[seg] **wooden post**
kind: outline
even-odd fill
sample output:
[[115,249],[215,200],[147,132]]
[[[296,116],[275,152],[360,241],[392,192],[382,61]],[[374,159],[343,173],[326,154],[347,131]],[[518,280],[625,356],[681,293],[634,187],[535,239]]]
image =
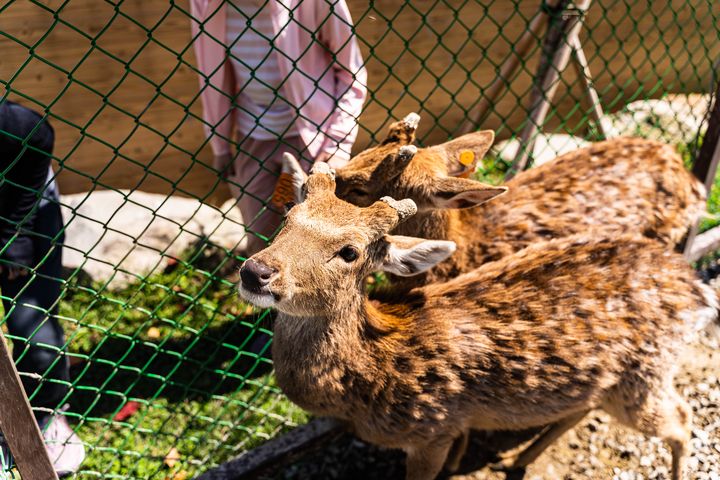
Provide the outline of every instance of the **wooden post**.
[[12,453],[22,478],[29,480],[57,480],[58,478],[47,453],[43,438],[24,391],[18,374],[6,343],[5,337],[0,329],[0,428]]
[[514,75],[521,62],[525,58],[538,37],[547,17],[540,12],[532,18],[527,28],[516,43],[514,45],[512,54],[501,66],[499,74],[485,91],[484,94],[476,106],[468,113],[468,117],[463,123],[458,134],[465,134],[478,129],[487,116],[489,109],[494,103],[497,98],[504,87],[508,86],[510,78]]
[[577,36],[582,25],[581,21],[592,0],[582,0],[574,6],[572,0],[565,0],[557,8],[564,10],[571,6],[576,10],[575,14],[554,22],[550,22],[543,46],[543,52],[533,89],[529,120],[521,134],[518,152],[509,171],[508,179],[519,171],[524,170],[534,146],[534,140],[546,118],[550,105],[559,84],[560,73],[566,68],[569,60],[574,40]]
[[579,37],[575,36],[571,42],[572,50],[577,76],[581,79],[583,83],[590,102],[590,112],[596,122],[601,134],[604,139],[608,138],[609,129],[605,127],[605,120],[599,96],[593,84],[588,62],[583,50]]
[[[708,197],[712,188],[720,160],[720,80],[716,85],[707,128],[699,154],[693,166],[692,172],[698,179],[704,183]],[[696,223],[690,231],[685,241],[684,250],[685,255],[691,262],[699,259],[698,253],[693,252],[693,245],[698,232],[698,226]]]

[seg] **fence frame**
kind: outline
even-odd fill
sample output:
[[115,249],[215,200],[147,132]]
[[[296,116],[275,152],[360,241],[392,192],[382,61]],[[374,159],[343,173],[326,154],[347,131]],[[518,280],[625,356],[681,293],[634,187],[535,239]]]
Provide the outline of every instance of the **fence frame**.
[[34,480],[58,480],[58,477],[49,458],[41,432],[34,416],[2,331],[0,329],[0,427],[11,451],[22,478]]
[[[702,181],[709,197],[720,161],[720,80],[717,80],[715,88],[706,133],[699,153],[692,170],[693,174]],[[714,251],[720,249],[720,226],[698,235],[699,222],[697,221],[688,234],[684,249],[684,254],[689,261],[693,262]]]

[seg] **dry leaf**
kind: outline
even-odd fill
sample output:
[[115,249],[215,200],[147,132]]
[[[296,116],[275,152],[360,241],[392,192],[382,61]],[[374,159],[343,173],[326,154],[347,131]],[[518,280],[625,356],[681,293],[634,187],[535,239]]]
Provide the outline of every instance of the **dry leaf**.
[[[171,468],[181,459],[179,451],[173,446],[164,459],[164,463],[167,467]],[[172,477],[175,478],[177,477]]]
[[151,327],[150,329],[149,327],[147,334],[148,338],[155,340],[160,338],[160,330],[156,327]]
[[165,477],[165,480],[187,480],[188,476],[188,475],[187,471],[183,470],[179,470],[181,471],[175,472],[173,473],[168,476]]

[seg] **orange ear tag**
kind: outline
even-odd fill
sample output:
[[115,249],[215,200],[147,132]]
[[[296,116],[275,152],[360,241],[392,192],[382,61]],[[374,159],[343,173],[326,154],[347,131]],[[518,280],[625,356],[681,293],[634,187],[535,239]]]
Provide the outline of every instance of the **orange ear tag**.
[[[475,155],[473,151],[469,150],[464,150],[460,152],[459,161],[463,166],[468,167],[472,167],[475,159]],[[467,168],[458,176],[464,178],[469,177],[472,172],[472,168]]]
[[273,206],[282,211],[286,204],[295,201],[293,178],[291,174],[287,172],[282,172],[275,187],[271,200]]

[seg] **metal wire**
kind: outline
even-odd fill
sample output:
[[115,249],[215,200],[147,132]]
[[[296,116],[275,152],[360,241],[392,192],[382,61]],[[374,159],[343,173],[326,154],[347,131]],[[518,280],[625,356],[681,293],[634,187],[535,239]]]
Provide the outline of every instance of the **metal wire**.
[[[139,234],[120,231],[113,223],[114,214],[99,219],[87,218],[80,205],[66,205],[66,223],[85,220],[103,232],[132,239],[132,247],[112,266],[108,278],[87,280],[82,267],[92,262],[109,263],[92,249],[65,249],[84,258],[84,263],[64,278],[58,317],[68,340],[57,356],[72,363],[67,395],[51,412],[69,403],[68,413],[89,454],[76,478],[190,478],[307,420],[307,415],[289,402],[274,384],[269,356],[272,316],[239,303],[234,294],[234,269],[243,258],[231,247],[219,247],[208,240],[224,223],[253,236],[253,228],[231,219],[233,205],[216,211],[223,220],[200,234],[187,222],[168,217],[161,208],[139,203],[132,193],[147,189],[209,202],[216,200],[224,184],[211,163],[208,142],[201,133],[203,124],[190,28],[190,12],[186,1],[9,0],[0,4],[0,81],[6,97],[39,111],[56,129],[58,144],[52,159],[63,191],[115,191],[122,206],[130,205],[174,226],[177,233],[160,248]],[[464,121],[474,121],[472,113],[504,63],[517,54],[514,45],[536,15],[581,15],[571,6],[560,11],[538,1],[476,0],[416,2],[350,2],[355,28],[369,74],[369,96],[361,117],[356,152],[383,139],[387,122],[417,110],[422,117],[418,143],[432,145],[455,135]],[[710,0],[656,2],[633,0],[596,0],[583,17],[580,38],[605,114],[618,134],[660,138],[679,146],[692,164],[703,131],[685,132],[690,117],[701,120],[706,111],[660,112],[645,101],[672,94],[711,93],[707,86],[720,54],[720,8]],[[542,51],[543,31],[537,35],[537,44],[518,59],[519,65],[477,128],[493,128],[501,142],[481,165],[478,176],[488,181],[500,181],[514,156],[511,145],[502,141],[518,136],[528,120],[529,93]],[[564,133],[586,142],[600,138],[589,107],[584,107],[583,83],[570,68],[560,73],[560,86],[537,136]],[[142,249],[155,251],[159,261],[142,271],[128,270],[122,262]],[[180,255],[170,250],[181,235],[193,235],[193,245]],[[533,151],[533,158],[557,155],[557,144],[548,151]],[[29,339],[10,337],[18,350]],[[121,276],[127,280],[119,288],[113,280]],[[56,381],[39,372],[44,382]],[[37,264],[30,276],[39,276]]]

